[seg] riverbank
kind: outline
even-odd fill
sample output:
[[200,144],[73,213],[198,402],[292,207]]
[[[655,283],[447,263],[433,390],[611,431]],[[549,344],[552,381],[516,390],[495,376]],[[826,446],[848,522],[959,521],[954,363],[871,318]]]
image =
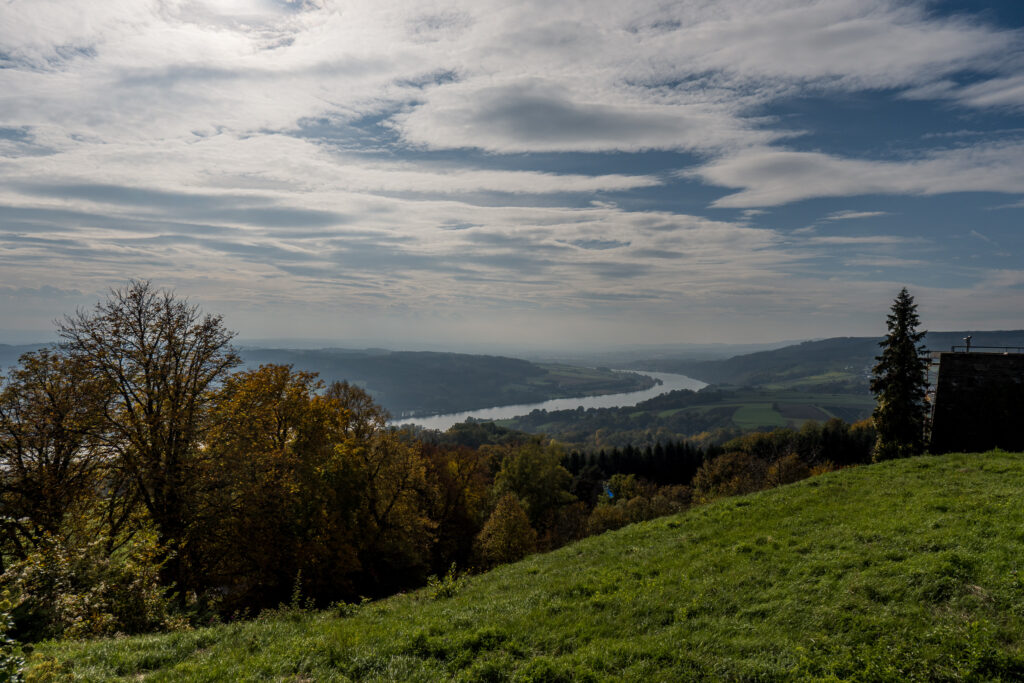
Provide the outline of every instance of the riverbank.
[[444,431],[454,425],[470,419],[492,420],[507,419],[528,414],[534,410],[545,410],[549,411],[600,408],[613,408],[633,405],[668,392],[681,389],[696,391],[706,386],[706,383],[680,374],[631,370],[630,373],[648,376],[656,381],[656,385],[644,390],[600,395],[553,399],[541,402],[516,404],[452,413],[395,420],[390,423],[394,426],[416,425],[429,429]]

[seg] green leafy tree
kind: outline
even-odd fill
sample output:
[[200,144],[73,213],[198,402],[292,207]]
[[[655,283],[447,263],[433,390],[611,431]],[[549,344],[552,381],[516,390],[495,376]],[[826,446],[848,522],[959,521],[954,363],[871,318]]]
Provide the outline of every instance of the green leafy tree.
[[894,301],[887,319],[888,334],[880,344],[882,351],[873,370],[871,389],[876,396],[876,407],[873,413],[873,420],[878,434],[873,455],[875,461],[904,457],[920,454],[925,446],[927,367],[926,348],[920,343],[926,333],[916,329],[920,322],[913,298],[904,287]]
[[533,527],[543,532],[554,522],[554,516],[558,508],[572,503],[576,500],[569,491],[573,476],[560,464],[564,457],[564,451],[556,444],[543,445],[539,440],[533,440],[519,447],[508,449],[495,480],[495,494],[513,493],[521,500]]
[[[86,541],[84,535],[68,536],[46,535],[25,558],[13,564],[0,579],[3,589],[17,597],[17,604],[11,612],[16,624],[18,636],[28,640],[57,637],[81,638],[146,632],[154,630],[184,628],[187,622],[176,610],[159,579],[161,550],[152,531],[138,531],[113,554],[108,553],[104,532],[100,531]],[[3,612],[3,600],[0,600],[0,619]]]
[[14,625],[11,613],[15,606],[9,592],[5,590],[0,596],[0,681],[8,683],[21,683],[24,679],[25,660],[22,654],[20,644],[13,638],[9,634]]

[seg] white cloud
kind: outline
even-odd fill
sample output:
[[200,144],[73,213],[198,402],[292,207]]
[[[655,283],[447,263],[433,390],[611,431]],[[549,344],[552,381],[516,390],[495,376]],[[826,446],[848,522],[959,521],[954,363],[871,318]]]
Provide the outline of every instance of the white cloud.
[[[1012,64],[1022,36],[965,18],[940,18],[926,2],[894,0],[686,0],[679,2],[501,2],[478,0],[277,2],[272,0],[10,0],[0,8],[0,262],[6,288],[52,286],[90,293],[139,273],[264,319],[264,303],[290,321],[291,310],[350,311],[377,311],[392,322],[466,307],[466,315],[517,308],[550,311],[553,325],[565,320],[559,310],[649,312],[652,319],[714,324],[731,312],[773,316],[783,305],[805,310],[846,315],[854,297],[846,280],[824,285],[813,261],[829,248],[909,250],[895,238],[795,239],[774,230],[651,209],[644,192],[627,197],[578,196],[659,188],[673,181],[648,170],[619,171],[603,152],[693,151],[702,165],[686,177],[737,190],[715,206],[745,208],[744,221],[773,206],[808,198],[876,193],[931,194],[971,190],[1024,193],[1024,144],[982,145],[921,154],[904,161],[875,161],[771,147],[802,131],[762,113],[780,98],[887,89],[979,107],[1019,106],[1021,81]],[[589,152],[556,172],[550,160],[556,152]],[[964,88],[955,81],[966,70],[986,75],[987,81]],[[867,218],[882,212],[833,212],[827,220]],[[863,297],[880,293],[872,282]]]
[[816,197],[835,197],[874,194],[901,194],[922,195],[974,191],[1014,193],[1024,192],[1024,144],[1013,143],[1002,145],[994,144],[933,152],[923,158],[909,161],[875,161],[845,158],[816,152],[800,152],[769,148],[751,149],[732,156],[719,159],[684,175],[698,177],[711,184],[742,190],[714,201],[714,206],[739,208],[773,206]]
[[858,257],[844,260],[845,265],[857,267],[886,268],[908,268],[929,267],[929,262],[920,259],[898,258],[891,258],[874,256],[872,257]]
[[681,26],[678,32],[666,33],[661,45],[683,50],[695,63],[692,70],[713,69],[751,79],[775,78],[799,81],[836,78],[845,87],[898,87],[960,69],[970,61],[998,54],[1018,39],[1011,32],[998,32],[963,20],[930,18],[921,5],[873,0],[837,0],[829,2],[770,0],[762,2],[678,3],[668,12],[675,14]]
[[957,93],[958,99],[967,104],[977,107],[1010,106],[1018,108],[1024,106],[1024,75],[1015,75],[1009,77],[995,78],[962,88]]
[[857,219],[877,217],[889,215],[889,212],[881,211],[866,211],[844,210],[830,213],[822,220],[829,221],[852,220]]
[[887,235],[875,235],[871,236],[819,236],[808,238],[806,243],[816,245],[894,245],[917,241],[917,240],[909,238]]
[[0,42],[16,68],[0,70],[6,125],[53,125],[78,136],[186,140],[193,134],[225,130],[248,134],[292,128],[305,119],[323,117],[346,120],[405,109],[393,122],[408,141],[432,147],[476,147],[496,151],[687,149],[762,143],[791,131],[765,130],[743,113],[751,105],[802,87],[853,89],[928,85],[943,74],[975,65],[991,66],[1019,37],[964,20],[934,18],[915,5],[878,0],[777,0],[630,6],[612,2],[537,6],[531,3],[277,3],[255,0],[76,3],[18,0],[4,6]]

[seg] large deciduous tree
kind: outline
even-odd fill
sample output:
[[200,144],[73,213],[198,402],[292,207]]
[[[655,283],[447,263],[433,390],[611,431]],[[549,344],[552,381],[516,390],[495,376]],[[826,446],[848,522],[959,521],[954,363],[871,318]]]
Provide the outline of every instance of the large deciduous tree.
[[928,361],[925,348],[921,342],[926,333],[916,329],[920,322],[913,297],[903,288],[894,301],[887,319],[888,334],[880,343],[882,354],[877,357],[870,386],[878,401],[872,417],[878,434],[873,456],[875,461],[917,455],[924,450],[927,413],[926,407],[927,371]]
[[436,524],[429,516],[430,500],[434,495],[427,477],[427,461],[420,442],[403,438],[401,434],[387,427],[388,414],[373,402],[369,394],[357,386],[344,382],[334,382],[325,393],[325,397],[336,403],[346,416],[341,439],[334,448],[347,464],[350,475],[361,495],[358,523],[360,538],[360,561],[367,583],[389,590],[404,587],[429,571],[430,546],[434,539]]
[[180,588],[188,588],[184,572],[193,463],[199,448],[211,388],[223,380],[240,359],[229,344],[234,334],[224,328],[221,316],[203,315],[198,307],[166,290],[156,290],[149,282],[131,281],[124,289],[115,289],[91,311],[81,311],[65,318],[59,329],[63,348],[110,388],[113,396],[105,412],[106,426],[117,462],[132,483],[157,530],[161,545],[169,551],[164,578],[177,583]]
[[102,418],[106,397],[105,387],[72,358],[45,349],[23,355],[18,363],[0,382],[0,525],[8,551],[23,560],[26,545],[31,546],[42,535],[59,533],[68,514],[94,496],[103,459],[101,444]]

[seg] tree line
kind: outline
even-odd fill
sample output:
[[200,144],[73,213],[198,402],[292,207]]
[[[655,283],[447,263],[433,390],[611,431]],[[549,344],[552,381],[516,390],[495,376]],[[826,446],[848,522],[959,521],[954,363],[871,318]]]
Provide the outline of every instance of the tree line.
[[0,582],[14,603],[15,626],[21,638],[132,633],[245,616],[289,602],[321,606],[381,596],[425,584],[428,577],[486,568],[637,521],[680,511],[694,503],[789,482],[834,468],[870,461],[876,436],[870,422],[849,425],[839,420],[741,436],[713,446],[671,440],[650,446],[567,453],[555,442],[486,424],[464,424],[443,435],[388,428],[386,413],[359,387],[342,382],[325,384],[315,374],[276,364],[242,371],[222,319],[146,282],[131,282],[89,310],[79,311],[59,322],[60,345],[26,354],[3,378],[0,393]]

